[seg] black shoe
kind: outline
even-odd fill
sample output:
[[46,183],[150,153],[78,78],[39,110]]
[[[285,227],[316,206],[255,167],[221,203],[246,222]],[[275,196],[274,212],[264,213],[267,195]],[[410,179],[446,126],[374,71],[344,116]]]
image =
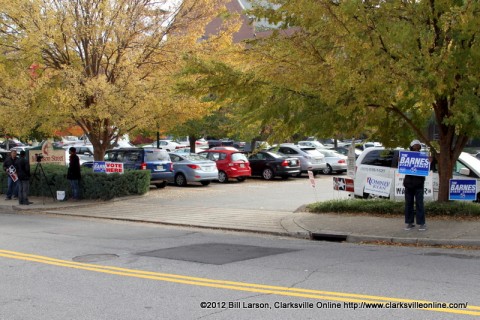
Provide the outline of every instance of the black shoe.
[[408,231],[414,228],[415,226],[415,224],[407,224],[404,230]]

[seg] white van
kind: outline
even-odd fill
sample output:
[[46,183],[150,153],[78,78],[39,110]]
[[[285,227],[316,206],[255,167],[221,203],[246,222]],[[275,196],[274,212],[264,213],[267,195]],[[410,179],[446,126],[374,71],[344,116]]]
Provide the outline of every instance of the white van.
[[[387,192],[389,198],[395,200],[404,200],[403,175],[398,173],[398,166],[399,152],[405,150],[399,149],[386,149],[382,147],[373,147],[365,150],[356,160],[356,164],[354,180],[354,196],[366,198],[373,196],[365,190],[367,182],[367,178],[383,178],[391,181],[390,188]],[[477,191],[479,190],[480,182],[480,160],[468,153],[462,152],[455,164],[452,178],[457,179],[477,179]],[[438,172],[433,167],[428,178],[426,178],[425,193],[425,200],[436,200],[438,197],[439,183]],[[477,203],[480,199],[480,192],[477,192]]]

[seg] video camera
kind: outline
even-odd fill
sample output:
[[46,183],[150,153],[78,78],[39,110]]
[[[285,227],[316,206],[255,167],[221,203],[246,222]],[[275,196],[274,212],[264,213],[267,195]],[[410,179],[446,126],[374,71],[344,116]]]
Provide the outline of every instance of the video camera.
[[43,158],[44,157],[43,154],[39,153],[41,154],[35,154],[36,160],[36,162],[40,163]]

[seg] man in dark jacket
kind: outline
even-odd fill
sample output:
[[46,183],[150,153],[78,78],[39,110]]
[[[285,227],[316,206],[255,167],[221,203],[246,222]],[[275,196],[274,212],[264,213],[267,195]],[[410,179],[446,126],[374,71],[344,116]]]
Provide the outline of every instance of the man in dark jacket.
[[72,201],[78,201],[80,192],[79,187],[79,182],[81,178],[81,174],[80,161],[78,156],[76,153],[76,147],[69,147],[69,165],[67,174],[67,178],[70,182],[71,187],[72,191]]
[[[11,200],[13,195],[14,198],[16,198],[18,194],[18,186],[17,181],[19,180],[16,180],[17,175],[16,170],[16,162],[18,161],[17,156],[17,151],[15,150],[11,150],[10,155],[4,162],[3,164],[3,168],[7,173],[7,185],[8,187],[5,200]],[[15,177],[15,179],[11,177],[11,176]]]
[[[405,220],[406,226],[405,230],[410,230],[415,227],[414,220],[416,212],[416,222],[419,226],[419,231],[425,231],[426,229],[425,219],[424,200],[424,190],[425,176],[420,176],[406,175],[403,184],[405,188]],[[413,140],[410,145],[410,151],[421,151],[421,146],[420,141],[417,140]],[[416,210],[414,212],[414,202]]]
[[25,156],[26,152],[22,150],[20,153],[20,157],[17,162],[16,166],[18,177],[18,196],[20,205],[28,205],[33,203],[28,200],[29,189],[30,171],[30,166]]

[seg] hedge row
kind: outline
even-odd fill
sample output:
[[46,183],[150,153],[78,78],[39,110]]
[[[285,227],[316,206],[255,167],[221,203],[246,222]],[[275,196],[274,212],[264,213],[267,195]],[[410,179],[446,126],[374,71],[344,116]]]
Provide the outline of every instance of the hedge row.
[[[129,195],[139,195],[144,194],[149,190],[150,180],[150,171],[146,170],[126,170],[124,174],[114,174],[94,173],[92,169],[82,167],[82,178],[80,181],[81,198],[86,199],[101,199],[106,200]],[[47,164],[42,164],[41,167],[36,165],[31,165],[30,196],[44,196],[51,197],[52,195],[56,198],[56,191],[65,191],[67,199],[71,197],[71,190],[69,182],[67,179],[67,167],[59,165]],[[7,190],[7,176],[3,169],[0,173],[1,192],[5,194]]]
[[[385,199],[349,199],[345,200],[333,200],[322,202],[313,203],[307,206],[308,212],[321,213],[367,213],[371,215],[403,215],[405,203],[400,201],[393,201]],[[453,201],[441,203],[437,202],[429,201],[425,203],[425,211],[428,216],[456,217],[461,218],[471,217],[480,218],[480,204],[472,202]]]

